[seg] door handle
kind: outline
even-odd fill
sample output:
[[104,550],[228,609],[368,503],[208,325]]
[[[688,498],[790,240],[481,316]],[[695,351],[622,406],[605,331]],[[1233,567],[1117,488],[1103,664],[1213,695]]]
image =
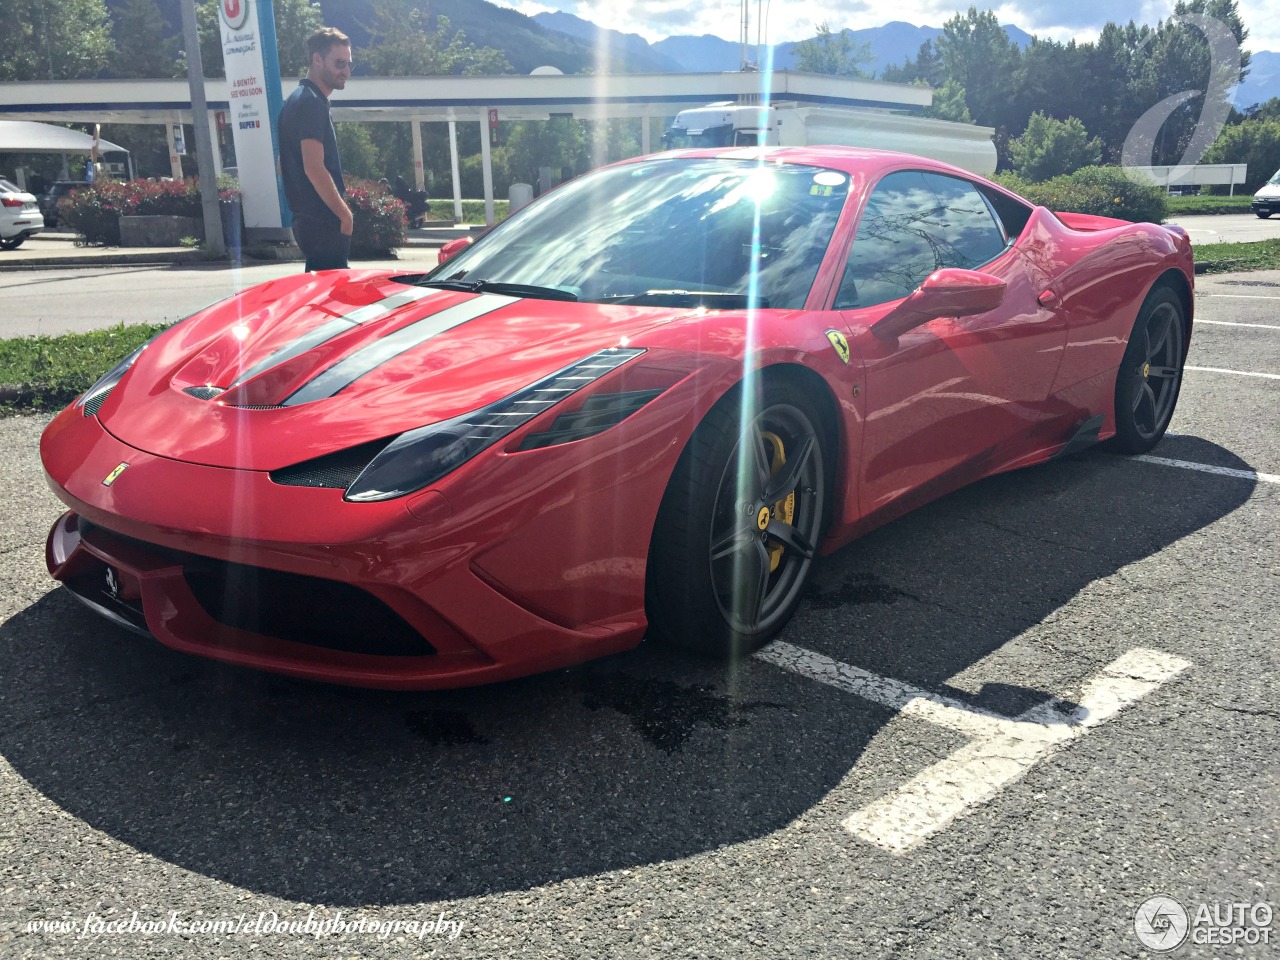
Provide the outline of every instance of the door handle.
[[1058,299],[1056,292],[1051,289],[1046,289],[1038,295],[1037,300],[1038,304],[1044,307],[1052,307],[1057,305]]

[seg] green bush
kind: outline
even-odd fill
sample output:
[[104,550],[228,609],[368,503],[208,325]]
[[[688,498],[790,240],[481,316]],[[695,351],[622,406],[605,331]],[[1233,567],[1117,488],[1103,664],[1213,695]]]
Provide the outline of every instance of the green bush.
[[1033,113],[1023,134],[1010,142],[1009,149],[1012,165],[1019,175],[1033,182],[1039,182],[1099,163],[1101,159],[1101,142],[1099,138],[1090,139],[1082,122],[1074,116],[1061,121],[1037,111]]
[[353,231],[350,256],[354,259],[387,256],[407,242],[407,211],[403,202],[391,195],[385,186],[354,178],[346,178],[346,199],[353,212]]
[[1042,183],[1029,183],[1015,176],[1004,174],[995,177],[997,182],[1035,204],[1045,206],[1056,212],[1070,212],[1109,217],[1136,222],[1162,222],[1167,215],[1167,196],[1163,188],[1130,180],[1121,167],[1086,167],[1069,174],[1057,177]]

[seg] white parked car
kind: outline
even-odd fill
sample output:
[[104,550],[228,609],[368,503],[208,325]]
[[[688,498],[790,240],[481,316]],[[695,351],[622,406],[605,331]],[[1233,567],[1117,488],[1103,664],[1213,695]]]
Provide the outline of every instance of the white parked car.
[[44,222],[35,196],[22,190],[10,181],[0,178],[0,248],[7,249],[17,248],[30,236],[44,229]]
[[1260,218],[1266,219],[1273,213],[1280,212],[1280,170],[1277,170],[1266,184],[1254,194],[1251,205],[1254,212]]

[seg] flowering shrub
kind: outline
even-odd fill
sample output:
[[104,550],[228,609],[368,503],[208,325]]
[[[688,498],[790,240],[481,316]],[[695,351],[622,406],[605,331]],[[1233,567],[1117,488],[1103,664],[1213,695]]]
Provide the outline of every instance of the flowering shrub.
[[407,242],[407,209],[404,203],[390,194],[387,186],[349,177],[346,180],[346,199],[353,212],[353,231],[350,257],[357,259],[386,256]]
[[[193,178],[182,181],[105,181],[77,191],[64,200],[59,213],[88,245],[117,245],[120,241],[118,216],[168,215],[203,219],[203,212],[198,180]],[[219,190],[220,205],[225,209],[239,203],[240,197],[238,190],[229,187]]]
[[1013,175],[1003,174],[995,178],[997,182],[1033,203],[1045,206],[1056,212],[1071,212],[1109,217],[1136,222],[1160,222],[1167,216],[1167,198],[1164,190],[1154,185],[1137,183],[1130,180],[1121,167],[1084,167],[1071,174],[1059,176],[1041,183],[1030,183]]
[[[65,217],[67,224],[79,234],[83,242],[92,245],[119,245],[119,216],[172,215],[202,219],[203,213],[198,179],[192,178],[182,181],[106,181],[78,191],[66,200]],[[388,255],[407,241],[407,221],[405,204],[390,194],[385,186],[354,178],[347,178],[347,199],[354,216],[351,256],[356,259]],[[224,181],[219,191],[224,223],[239,223],[238,207],[241,201],[239,189]]]

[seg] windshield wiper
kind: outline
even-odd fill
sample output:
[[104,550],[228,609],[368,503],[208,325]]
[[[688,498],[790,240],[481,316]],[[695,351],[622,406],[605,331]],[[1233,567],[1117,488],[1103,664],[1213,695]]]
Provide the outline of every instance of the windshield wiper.
[[652,289],[641,293],[612,294],[596,298],[592,302],[618,304],[656,305],[678,307],[693,307],[706,306],[722,309],[769,308],[768,298],[758,296],[752,299],[747,294],[715,291],[663,290]]
[[416,285],[428,287],[477,293],[486,292],[528,298],[567,301],[577,301],[578,297],[572,292],[563,288],[513,283],[482,279],[474,280],[460,280],[433,280],[421,281]]

